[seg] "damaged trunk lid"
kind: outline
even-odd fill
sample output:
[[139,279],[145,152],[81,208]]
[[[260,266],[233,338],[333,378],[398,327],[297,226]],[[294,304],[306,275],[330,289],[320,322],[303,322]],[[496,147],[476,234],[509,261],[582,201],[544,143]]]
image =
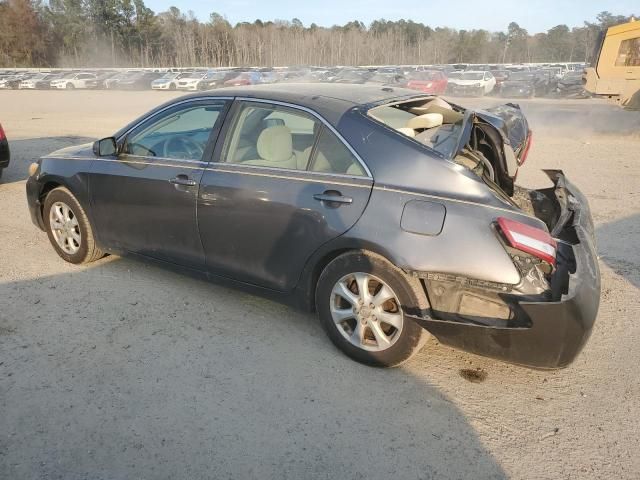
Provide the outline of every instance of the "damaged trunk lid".
[[514,194],[515,181],[519,167],[525,162],[532,142],[532,134],[525,116],[518,105],[509,103],[485,110],[471,111],[466,112],[457,147],[455,150],[454,161],[463,164],[499,188],[510,197]]

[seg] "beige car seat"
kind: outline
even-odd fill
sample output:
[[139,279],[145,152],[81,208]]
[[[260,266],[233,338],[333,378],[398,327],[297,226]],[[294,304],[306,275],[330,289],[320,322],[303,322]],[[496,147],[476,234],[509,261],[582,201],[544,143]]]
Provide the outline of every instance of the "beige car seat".
[[298,169],[298,163],[297,158],[293,150],[293,140],[290,128],[280,125],[265,128],[260,134],[257,141],[257,151],[260,158],[253,160],[244,161],[243,164],[248,165],[264,166],[277,168]]
[[463,119],[464,115],[461,113],[455,110],[445,101],[440,98],[435,98],[420,106],[413,107],[409,110],[416,115],[421,115],[431,113],[437,113],[442,114],[444,123],[449,124],[455,123]]
[[410,137],[415,137],[415,131],[413,128],[405,127],[401,127],[396,130],[403,134]]
[[406,127],[416,130],[417,129],[423,130],[424,129],[428,129],[440,126],[443,124],[443,115],[439,113],[425,113],[427,114],[418,115],[410,119],[407,123]]

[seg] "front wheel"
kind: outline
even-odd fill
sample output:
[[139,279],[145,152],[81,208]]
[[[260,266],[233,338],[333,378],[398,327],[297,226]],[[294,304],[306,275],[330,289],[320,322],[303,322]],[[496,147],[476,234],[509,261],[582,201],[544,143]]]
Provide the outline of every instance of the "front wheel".
[[407,313],[418,313],[428,308],[426,297],[418,280],[409,277],[382,257],[371,253],[359,251],[341,255],[328,264],[319,278],[316,291],[316,306],[321,323],[332,342],[345,353],[355,360],[368,365],[390,367],[399,365],[406,361],[421,348],[428,337],[428,333],[412,320],[406,317]]
[[47,234],[52,245],[60,257],[70,263],[78,264],[92,262],[104,256],[103,252],[97,247],[93,231],[88,218],[81,205],[69,190],[63,187],[58,187],[49,192],[44,201],[43,216]]
[[67,83],[66,85],[66,89],[73,89],[75,88],[73,84],[71,83]]

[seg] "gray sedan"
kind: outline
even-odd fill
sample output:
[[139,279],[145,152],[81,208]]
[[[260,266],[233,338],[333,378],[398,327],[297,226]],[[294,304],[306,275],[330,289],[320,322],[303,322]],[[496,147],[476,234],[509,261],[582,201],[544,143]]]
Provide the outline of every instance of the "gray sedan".
[[473,111],[415,91],[372,85],[290,84],[226,88],[176,99],[151,111],[114,134],[95,143],[59,150],[32,164],[26,187],[32,221],[47,233],[55,251],[69,263],[86,263],[108,254],[134,255],[171,265],[315,311],[332,342],[353,359],[372,365],[397,366],[417,352],[431,333],[447,345],[517,363],[546,369],[566,366],[577,356],[591,332],[599,304],[600,279],[593,241],[593,228],[587,200],[560,171],[549,171],[550,188],[529,191],[514,184],[531,145],[531,131],[518,105],[507,104],[488,111]]

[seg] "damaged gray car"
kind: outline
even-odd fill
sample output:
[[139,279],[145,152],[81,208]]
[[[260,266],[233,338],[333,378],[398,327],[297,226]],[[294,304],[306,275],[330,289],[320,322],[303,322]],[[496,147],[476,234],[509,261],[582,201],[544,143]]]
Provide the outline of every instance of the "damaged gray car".
[[518,105],[509,104],[485,111],[472,111],[434,97],[399,88],[332,84],[288,84],[220,89],[176,99],[157,108],[95,144],[67,148],[44,157],[31,166],[26,192],[32,219],[48,236],[55,251],[69,263],[94,261],[108,253],[140,256],[315,311],[332,342],[350,357],[369,365],[396,366],[411,358],[432,334],[442,343],[498,359],[539,368],[564,368],[580,353],[592,329],[599,305],[600,279],[593,238],[593,227],[587,199],[560,171],[547,171],[552,185],[537,191],[518,187],[514,181],[531,148],[532,133]]

